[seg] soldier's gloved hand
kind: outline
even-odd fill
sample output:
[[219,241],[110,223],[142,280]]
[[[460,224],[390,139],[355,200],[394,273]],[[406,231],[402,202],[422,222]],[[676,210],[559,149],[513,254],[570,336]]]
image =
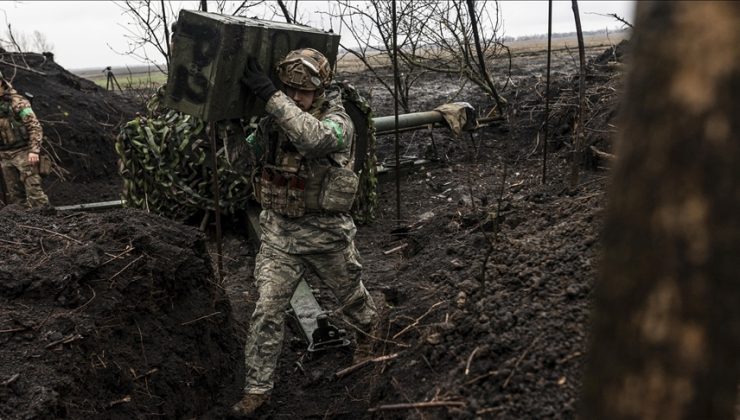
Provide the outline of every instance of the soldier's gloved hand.
[[274,93],[278,90],[273,83],[264,72],[257,60],[253,57],[249,57],[241,81],[259,98],[266,102],[267,102]]

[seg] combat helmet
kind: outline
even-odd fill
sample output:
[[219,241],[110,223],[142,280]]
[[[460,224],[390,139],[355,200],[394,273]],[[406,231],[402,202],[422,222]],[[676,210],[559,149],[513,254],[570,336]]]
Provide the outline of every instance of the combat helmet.
[[319,95],[330,85],[332,77],[332,72],[329,62],[323,54],[316,50],[311,48],[302,48],[288,53],[284,59],[280,61],[277,65],[278,76],[284,85],[303,90],[316,91]]

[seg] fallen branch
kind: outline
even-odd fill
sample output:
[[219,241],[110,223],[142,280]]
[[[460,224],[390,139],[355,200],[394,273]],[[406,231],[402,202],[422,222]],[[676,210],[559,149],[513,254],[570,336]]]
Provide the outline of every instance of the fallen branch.
[[134,376],[132,379],[132,381],[136,381],[143,378],[147,377],[157,372],[158,372],[159,369],[157,368],[153,368],[148,371],[142,374]]
[[470,370],[470,366],[475,355],[479,350],[480,347],[478,346],[471,352],[470,356],[469,356],[466,364],[465,373],[466,377],[469,374]]
[[131,397],[128,395],[120,399],[116,400],[113,401],[108,404],[108,407],[111,408],[115,406],[123,403],[127,403],[131,401]]
[[393,336],[393,339],[396,339],[406,332],[410,329],[418,325],[420,321],[428,315],[438,306],[446,302],[447,301],[440,301],[431,306],[428,310],[413,322],[413,323],[409,325]]
[[46,229],[33,226],[18,224],[18,226],[23,228],[42,231],[48,233],[56,235],[64,238],[74,242],[78,244],[83,244],[83,242],[69,236],[65,235],[61,233]]
[[500,406],[498,407],[491,407],[480,409],[476,411],[476,415],[488,414],[499,411],[504,411],[505,407]]
[[17,373],[13,375],[8,379],[2,382],[0,385],[7,386],[8,386],[14,382],[20,377],[20,373]]
[[16,64],[4,60],[0,60],[0,63],[11,66],[12,67],[24,70],[37,74],[44,76],[48,75],[44,72],[36,70],[26,66],[20,66]]
[[[120,274],[133,264],[144,256],[143,254],[141,255],[132,261],[130,262],[120,270],[107,280],[110,281],[111,281]],[[111,284],[110,288],[111,286],[112,288],[112,283]]]
[[497,375],[501,373],[499,370],[494,370],[486,373],[473,378],[470,380],[464,383],[463,385],[467,386],[479,381],[488,377]]
[[339,379],[367,365],[373,363],[378,363],[397,358],[401,353],[395,353],[390,355],[381,356],[364,360],[354,365],[350,366],[335,373],[335,378]]
[[602,159],[612,162],[616,159],[616,155],[608,153],[601,151],[595,147],[590,145],[590,149],[595,156]]
[[[64,234],[50,230],[33,226],[19,224],[16,226],[24,228],[41,231],[62,237],[66,239],[74,242],[80,245],[84,243],[79,240]],[[115,258],[116,256],[111,254],[105,251],[104,254],[110,257]]]
[[[362,329],[348,321],[345,320],[345,324],[353,329],[358,333],[370,338],[376,341],[384,343],[392,344],[399,347],[408,348],[412,345],[390,340],[375,336],[366,332]],[[336,314],[343,310],[343,307],[339,307],[331,313]]]
[[13,245],[22,246],[29,246],[34,244],[32,243],[24,243],[0,239],[0,243],[1,242]]
[[95,299],[96,295],[96,293],[94,289],[88,285],[93,294],[93,295],[90,299],[80,306],[72,310],[70,313],[75,313],[80,311],[86,307],[88,305]]
[[539,339],[541,335],[534,339],[517,360],[514,366],[502,386],[502,389],[507,387],[508,384],[516,371],[516,370],[522,361],[526,356],[529,352],[529,351]]
[[60,344],[67,344],[79,339],[83,339],[83,336],[79,334],[74,334],[67,337],[57,340],[46,345],[45,348],[50,348]]
[[384,255],[388,255],[392,253],[396,252],[405,248],[408,246],[408,243],[403,243],[405,244],[400,245],[388,250],[383,252]]
[[21,331],[28,329],[27,327],[21,327],[19,328],[15,328],[3,330],[0,330],[0,333],[9,333]]
[[383,405],[368,409],[369,412],[379,411],[386,410],[397,410],[414,409],[425,408],[448,407],[462,407],[466,406],[466,403],[461,401],[427,401],[429,402],[406,403],[393,404]]
[[132,245],[127,245],[127,247],[120,253],[111,257],[111,258],[105,261],[101,266],[105,265],[129,253],[135,249]]
[[182,323],[181,322],[181,326],[184,326],[198,321],[204,319],[217,315],[221,313],[222,312],[218,311],[208,315],[202,316],[193,320]]

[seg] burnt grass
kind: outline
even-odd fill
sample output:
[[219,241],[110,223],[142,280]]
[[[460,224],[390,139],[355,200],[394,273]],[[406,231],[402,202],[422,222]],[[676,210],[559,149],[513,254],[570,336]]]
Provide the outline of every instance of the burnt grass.
[[[380,176],[376,221],[359,226],[357,245],[363,259],[365,285],[382,305],[382,327],[374,348],[376,355],[389,357],[337,378],[337,372],[352,365],[352,348],[309,354],[299,332],[288,326],[272,398],[254,418],[371,418],[376,419],[575,418],[582,366],[586,350],[591,286],[598,269],[599,239],[608,181],[608,164],[590,155],[579,164],[579,183],[570,185],[573,131],[578,99],[578,78],[571,57],[555,55],[546,178],[543,183],[542,126],[544,119],[544,55],[514,58],[512,81],[502,93],[510,103],[509,123],[498,121],[458,140],[445,129],[403,133],[401,154],[432,158],[428,164],[401,171],[399,219],[394,174]],[[214,236],[138,210],[124,209],[93,213],[31,210],[10,206],[0,212],[0,418],[228,418],[227,408],[239,398],[243,384],[243,344],[256,297],[252,273],[256,248],[246,236],[243,218],[229,218],[223,245],[223,281],[216,275]],[[34,105],[48,132],[58,132],[63,145],[58,163],[69,171],[65,179],[46,179],[51,202],[56,205],[117,199],[114,144],[118,121],[137,112],[135,102],[87,84],[54,65],[55,77],[18,76],[15,87],[38,90]],[[623,44],[615,50],[589,49],[585,144],[610,153],[618,102]],[[412,111],[430,110],[450,99],[471,102],[482,116],[494,105],[472,86],[459,90],[459,80],[432,75],[419,81],[412,92]],[[375,115],[391,115],[393,108],[388,96],[363,73],[344,76],[370,98]],[[59,122],[45,113],[74,105],[89,121],[77,124]],[[379,161],[392,160],[392,135],[378,138]],[[333,309],[336,303],[315,279],[309,278],[323,307]],[[333,319],[352,334],[352,326]]]

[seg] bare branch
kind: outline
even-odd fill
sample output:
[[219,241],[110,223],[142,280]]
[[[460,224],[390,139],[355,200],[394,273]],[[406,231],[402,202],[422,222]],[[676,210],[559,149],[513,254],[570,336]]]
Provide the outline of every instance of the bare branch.
[[607,15],[622,23],[628,27],[633,29],[633,25],[625,19],[621,17],[615,13],[612,13]]
[[286,22],[290,24],[293,23],[289,12],[283,0],[277,0],[277,2],[282,12],[284,17],[286,20]]

